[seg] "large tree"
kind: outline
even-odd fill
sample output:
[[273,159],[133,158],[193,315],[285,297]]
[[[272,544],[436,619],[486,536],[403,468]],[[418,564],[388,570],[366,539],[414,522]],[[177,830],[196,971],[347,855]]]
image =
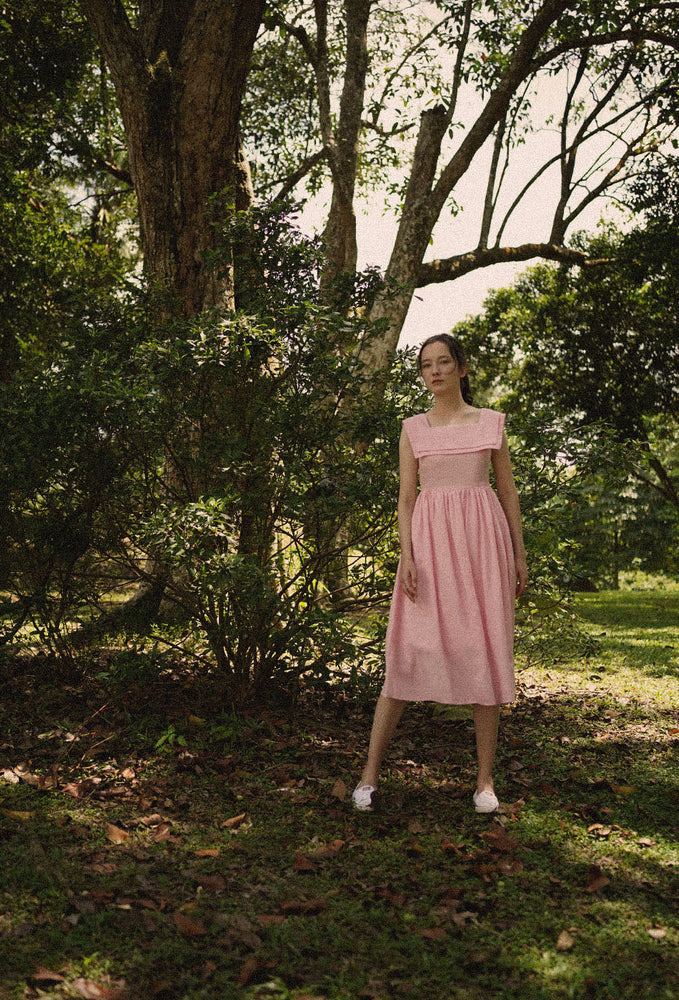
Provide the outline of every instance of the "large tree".
[[112,76],[126,137],[130,174],[138,199],[141,244],[149,277],[166,285],[181,310],[188,316],[216,303],[229,303],[234,294],[230,274],[219,276],[205,266],[204,253],[213,244],[208,208],[211,196],[230,188],[237,207],[249,207],[251,195],[247,166],[241,154],[240,137],[241,105],[253,48],[265,8],[265,0],[251,0],[247,5],[231,0],[143,0],[136,4],[124,4],[119,0],[82,0],[82,8],[98,41]]
[[[326,285],[343,272],[354,273],[357,259],[356,199],[371,182],[391,188],[391,203],[398,203],[399,226],[385,274],[385,290],[374,302],[371,317],[385,321],[366,358],[376,370],[388,364],[415,290],[499,262],[539,257],[582,262],[583,252],[568,244],[568,233],[583,210],[599,197],[619,191],[621,183],[658,152],[675,128],[670,99],[676,81],[679,15],[675,4],[621,0],[545,0],[541,2],[449,0],[417,5],[403,0],[349,0],[331,5],[327,0],[238,3],[234,0],[80,0],[112,73],[125,131],[131,177],[138,196],[142,244],[149,274],[170,284],[187,314],[230,295],[229,281],[216,283],[201,257],[212,236],[205,212],[210,196],[230,185],[244,206],[251,195],[239,131],[257,167],[256,186],[266,197],[331,187],[326,226]],[[455,193],[468,172],[474,171],[480,225],[476,244],[444,259],[424,260],[438,221],[457,209]],[[510,239],[512,218],[546,178],[551,178],[553,197],[548,219],[543,206],[530,241]],[[524,140],[544,128],[544,150],[535,161],[535,145]]]

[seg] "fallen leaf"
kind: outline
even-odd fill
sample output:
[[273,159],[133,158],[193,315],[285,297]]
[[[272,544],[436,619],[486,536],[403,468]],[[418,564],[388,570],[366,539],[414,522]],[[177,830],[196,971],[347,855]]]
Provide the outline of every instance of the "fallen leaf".
[[434,941],[439,941],[443,940],[447,937],[447,933],[443,927],[435,927],[433,928],[425,929],[421,928],[417,931],[421,936]]
[[331,795],[339,800],[339,801],[344,802],[347,795],[347,787],[344,781],[339,777],[335,782],[332,788]]
[[455,843],[445,838],[441,841],[440,848],[445,851],[450,850],[454,850],[457,854],[461,854],[465,846],[463,842]]
[[502,858],[497,865],[498,871],[507,876],[514,876],[520,874],[524,871],[524,867],[523,863],[520,859],[512,858]]
[[68,794],[77,799],[83,798],[85,795],[89,794],[97,787],[97,783],[92,779],[87,779],[76,783],[69,783],[63,786],[61,790],[65,793]]
[[611,790],[617,795],[624,797],[630,796],[637,791],[637,786],[631,785],[617,785],[611,783],[610,786]]
[[221,823],[221,828],[235,829],[239,827],[245,821],[247,817],[247,813],[243,813],[236,816],[230,818],[226,820]]
[[325,908],[326,904],[325,900],[321,898],[309,900],[288,901],[281,904],[282,911],[287,914],[307,914],[319,912]]
[[481,838],[490,844],[491,846],[500,851],[507,852],[518,848],[518,842],[507,835],[503,828],[489,830],[481,835]]
[[180,911],[173,912],[173,920],[178,931],[183,935],[187,937],[199,937],[204,936],[207,932],[205,928],[201,922],[188,917]]
[[207,981],[213,977],[217,970],[217,965],[213,961],[207,960],[201,974],[201,978],[203,981]]
[[459,927],[465,927],[468,921],[473,919],[478,915],[474,912],[468,911],[464,911],[464,912],[452,914],[452,921]]
[[592,893],[600,891],[601,889],[610,884],[610,879],[604,875],[599,867],[595,865],[592,865],[589,870],[588,879],[586,887],[586,891]]
[[320,859],[337,856],[345,844],[344,840],[337,839],[328,844],[322,844],[309,853],[312,858]]
[[220,855],[220,850],[217,848],[207,848],[203,849],[198,849],[193,852],[195,856],[200,857],[208,857],[215,858]]
[[153,837],[154,842],[158,843],[166,841],[170,839],[171,827],[169,823],[162,823],[155,829]]
[[257,919],[261,926],[264,927],[281,924],[286,920],[285,915],[281,914],[259,914]]
[[591,825],[587,828],[587,833],[592,833],[602,838],[607,838],[611,833],[611,828],[607,827],[600,823],[596,823]]
[[25,811],[3,810],[5,815],[11,818],[17,819],[21,821],[26,821],[36,815],[36,811]]
[[73,981],[71,985],[77,992],[82,997],[86,1000],[104,1000],[115,996],[118,991],[101,985],[90,979],[78,978]]
[[649,936],[656,940],[660,940],[666,937],[667,933],[666,928],[658,927],[647,928],[647,932]]
[[559,935],[556,944],[556,950],[561,952],[570,950],[575,944],[575,940],[567,930],[563,930]]
[[110,823],[106,823],[106,836],[109,841],[117,845],[123,844],[128,840],[130,836],[128,832]]
[[156,826],[164,822],[162,816],[158,813],[154,813],[147,816],[141,818],[140,822],[146,826]]
[[315,866],[312,860],[307,856],[301,853],[296,853],[293,865],[294,871],[307,871],[305,872],[315,871]]
[[64,982],[66,977],[56,972],[47,969],[41,966],[38,966],[33,974],[30,976],[31,980],[38,982]]
[[241,986],[247,985],[257,973],[262,966],[261,960],[260,960],[254,956],[250,956],[245,961],[241,967],[237,982]]
[[656,842],[649,838],[640,838],[635,842],[640,846],[644,847],[648,847],[655,846]]

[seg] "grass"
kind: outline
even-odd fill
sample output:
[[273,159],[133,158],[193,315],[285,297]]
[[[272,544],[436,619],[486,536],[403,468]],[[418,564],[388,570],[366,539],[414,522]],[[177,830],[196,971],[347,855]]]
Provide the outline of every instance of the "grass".
[[35,657],[4,662],[0,740],[0,999],[89,997],[177,1000],[354,1000],[358,998],[669,1000],[679,995],[677,943],[679,671],[679,587],[581,596],[577,605],[593,638],[591,656],[519,671],[520,698],[503,716],[497,780],[504,811],[494,817],[477,816],[470,807],[474,766],[472,725],[465,713],[438,714],[430,705],[410,708],[393,746],[377,812],[356,815],[348,796],[365,751],[372,706],[338,698],[331,704],[301,703],[293,716],[281,709],[239,717],[215,708],[202,679],[179,667],[153,676],[92,670],[81,683],[54,685],[53,666]]

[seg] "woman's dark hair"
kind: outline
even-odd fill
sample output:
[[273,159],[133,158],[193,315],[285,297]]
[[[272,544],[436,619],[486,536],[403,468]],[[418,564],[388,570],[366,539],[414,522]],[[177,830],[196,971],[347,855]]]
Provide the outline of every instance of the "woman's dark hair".
[[[442,333],[428,338],[423,342],[420,348],[417,361],[418,370],[421,374],[421,364],[422,354],[425,348],[433,343],[440,342],[447,346],[451,355],[459,367],[465,366],[467,363],[463,347],[460,341],[449,334]],[[468,376],[466,375],[460,379],[460,386],[463,399],[467,404],[472,405],[473,401]]]

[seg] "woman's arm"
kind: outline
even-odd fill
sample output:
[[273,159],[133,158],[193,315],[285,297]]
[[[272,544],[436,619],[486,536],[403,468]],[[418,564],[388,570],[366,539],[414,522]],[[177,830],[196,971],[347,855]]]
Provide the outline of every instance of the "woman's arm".
[[399,448],[399,483],[398,522],[401,553],[401,586],[407,597],[414,602],[417,595],[417,573],[412,551],[412,517],[417,495],[418,473],[418,463],[406,432],[404,428],[401,433]]
[[525,589],[528,582],[528,572],[525,548],[523,537],[519,499],[513,476],[506,434],[504,432],[501,447],[492,452],[492,462],[495,474],[495,483],[498,497],[506,515],[513,547],[517,577],[516,592],[518,597]]

